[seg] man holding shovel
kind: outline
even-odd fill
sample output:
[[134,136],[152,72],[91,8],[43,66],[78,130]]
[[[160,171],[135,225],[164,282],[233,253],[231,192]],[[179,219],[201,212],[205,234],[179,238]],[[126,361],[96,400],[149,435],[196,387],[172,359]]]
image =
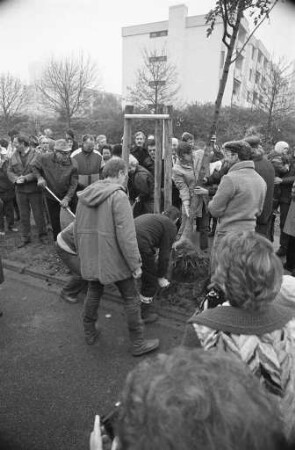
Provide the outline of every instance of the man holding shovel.
[[37,179],[38,186],[45,188],[45,194],[52,227],[54,240],[56,241],[57,236],[61,230],[60,219],[60,207],[67,209],[68,208],[74,209],[74,197],[78,184],[78,174],[76,162],[71,157],[71,146],[63,139],[55,141],[54,152],[45,154],[38,155],[32,166]]

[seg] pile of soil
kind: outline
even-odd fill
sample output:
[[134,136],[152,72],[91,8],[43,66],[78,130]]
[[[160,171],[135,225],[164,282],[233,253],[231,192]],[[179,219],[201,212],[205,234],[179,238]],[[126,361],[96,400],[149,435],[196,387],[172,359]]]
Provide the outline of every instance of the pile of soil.
[[0,238],[0,253],[2,258],[17,262],[26,264],[27,267],[31,269],[36,269],[46,275],[67,275],[69,272],[67,268],[58,256],[55,249],[55,245],[50,231],[47,238],[47,243],[45,244],[40,243],[38,237],[35,226],[32,226],[32,242],[28,245],[22,248],[16,248],[21,241],[21,237],[19,232],[6,232],[5,236]]

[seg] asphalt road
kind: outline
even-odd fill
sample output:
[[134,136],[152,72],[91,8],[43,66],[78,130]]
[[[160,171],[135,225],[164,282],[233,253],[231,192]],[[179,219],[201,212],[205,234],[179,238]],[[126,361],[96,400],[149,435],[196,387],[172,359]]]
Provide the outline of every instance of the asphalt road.
[[[141,359],[154,357],[151,355],[135,359],[130,355],[127,328],[123,313],[123,307],[107,300],[103,301],[99,320],[103,330],[98,343],[91,347],[87,346],[84,341],[81,322],[82,304],[68,304],[60,301],[55,287],[27,276],[6,271],[6,282],[0,286],[0,309],[5,313],[0,320],[0,348],[1,352],[0,375],[0,450],[87,450],[95,413],[106,413],[118,397],[128,371]],[[162,352],[179,344],[183,333],[183,324],[169,320],[164,320],[146,327],[147,338],[160,337]]]

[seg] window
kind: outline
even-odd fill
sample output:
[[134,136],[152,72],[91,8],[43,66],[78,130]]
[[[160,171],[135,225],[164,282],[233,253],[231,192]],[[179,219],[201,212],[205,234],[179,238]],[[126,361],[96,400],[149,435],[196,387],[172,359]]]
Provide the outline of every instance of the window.
[[260,80],[260,77],[261,75],[259,71],[256,71],[255,78],[255,83],[258,84]]
[[259,93],[255,92],[253,94],[253,103],[256,104],[258,100],[258,94]]
[[250,69],[249,74],[249,81],[252,81],[252,77],[253,73],[252,69]]
[[162,62],[167,61],[167,56],[165,55],[161,55],[163,56],[157,56],[149,57],[149,62],[151,63],[158,62]]
[[255,56],[255,48],[256,47],[252,46],[252,60],[254,60]]
[[153,80],[155,81],[150,81],[149,84],[150,87],[162,86],[165,85],[166,81],[164,80]]
[[224,65],[225,53],[225,51],[221,51],[220,58],[220,69],[222,69]]
[[260,104],[262,104],[263,106],[264,102],[264,97],[261,95],[259,95],[259,100]]
[[252,102],[252,96],[250,91],[247,91],[247,102],[250,103]]
[[165,36],[169,35],[168,34],[168,30],[161,30],[163,31],[155,32],[151,32],[150,34],[150,38],[155,38]]
[[265,57],[264,62],[264,70],[267,71],[269,62],[268,61]]
[[260,50],[258,50],[258,63],[260,63],[262,59],[262,55],[263,56]]
[[261,86],[264,87],[266,86],[266,78],[263,76],[262,75],[261,82]]
[[240,90],[241,84],[239,80],[235,79],[234,78],[233,91],[233,95],[235,96],[239,96],[240,92]]
[[236,68],[241,71],[242,70],[244,58],[240,55],[239,55],[236,60]]
[[238,37],[238,41],[242,44],[243,44],[246,38],[246,31],[242,28],[241,27],[239,33]]

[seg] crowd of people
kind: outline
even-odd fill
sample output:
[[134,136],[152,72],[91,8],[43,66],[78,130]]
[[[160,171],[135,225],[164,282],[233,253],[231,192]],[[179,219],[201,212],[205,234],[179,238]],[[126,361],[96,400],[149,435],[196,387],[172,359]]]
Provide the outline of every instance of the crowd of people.
[[[41,136],[28,136],[14,131],[9,134],[10,140],[1,139],[0,182],[0,234],[17,231],[14,220],[19,218],[21,237],[20,248],[31,244],[31,211],[41,244],[49,244],[48,223],[51,227],[57,253],[72,273],[61,292],[61,299],[76,304],[80,295],[84,296],[83,325],[86,344],[94,345],[101,332],[98,322],[100,301],[106,284],[114,283],[120,291],[124,304],[132,355],[139,356],[155,351],[160,346],[159,339],[145,339],[144,327],[159,318],[153,301],[158,290],[169,287],[168,269],[171,250],[182,238],[189,222],[199,233],[200,251],[210,254],[210,289],[222,293],[218,307],[207,302],[200,313],[200,307],[187,323],[181,348],[141,364],[128,376],[121,400],[116,426],[115,446],[124,450],[139,449],[233,448],[280,449],[295,444],[295,284],[295,153],[286,142],[279,141],[267,156],[264,152],[260,136],[252,130],[242,139],[229,141],[218,147],[214,136],[211,141],[209,170],[202,176],[202,167],[206,144],[187,132],[172,141],[172,205],[160,214],[154,214],[154,187],[156,144],[154,136],[146,136],[141,130],[135,133],[128,164],[122,158],[122,143],[109,145],[106,136],[83,135],[79,146],[72,130],[67,130],[64,138],[56,139],[48,128]],[[92,450],[102,448],[101,428],[97,419],[89,444]],[[280,246],[276,254],[274,248],[275,219],[280,214]],[[64,227],[61,218],[65,210],[70,216],[69,223]],[[283,275],[282,257],[286,257],[284,268],[291,274]]]

